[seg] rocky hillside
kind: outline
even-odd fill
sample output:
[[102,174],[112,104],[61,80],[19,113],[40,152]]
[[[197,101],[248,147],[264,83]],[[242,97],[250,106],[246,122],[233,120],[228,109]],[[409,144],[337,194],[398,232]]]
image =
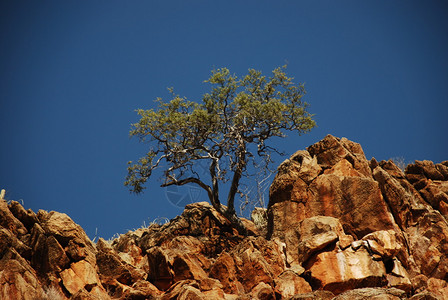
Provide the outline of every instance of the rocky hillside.
[[448,299],[448,161],[438,164],[425,161],[409,165],[404,173],[390,161],[367,160],[360,145],[343,138],[329,137],[293,155],[281,164],[270,190],[270,200],[267,212],[267,220],[263,221],[264,211],[259,209],[254,214],[255,221],[243,220],[251,236],[241,236],[206,202],[187,205],[183,213],[165,225],[157,225],[127,233],[110,242],[100,239],[95,245],[87,236],[81,227],[63,213],[25,210],[18,202],[0,199],[0,299]]

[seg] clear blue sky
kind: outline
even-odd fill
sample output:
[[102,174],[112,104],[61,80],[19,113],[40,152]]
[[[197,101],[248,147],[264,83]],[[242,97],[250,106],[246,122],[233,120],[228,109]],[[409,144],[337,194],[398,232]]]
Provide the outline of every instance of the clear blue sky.
[[437,162],[448,159],[448,1],[127,1],[10,1],[0,3],[0,134],[1,140],[0,187],[6,189],[8,199],[23,200],[25,208],[54,210],[66,213],[84,228],[90,237],[99,236],[109,238],[115,233],[123,233],[159,217],[173,218],[183,210],[170,202],[165,191],[154,177],[143,196],[132,196],[123,185],[127,161],[137,159],[145,150],[145,146],[128,137],[130,125],[138,120],[135,109],[154,107],[153,99],[160,96],[168,98],[167,87],[174,87],[176,92],[193,100],[199,99],[209,86],[203,83],[212,68],[227,67],[234,73],[243,75],[251,67],[268,73],[275,67],[288,63],[288,74],[307,84],[307,101],[318,125],[310,134],[301,137],[290,136],[282,141],[282,147],[288,154],[321,140],[327,133],[360,142],[368,158],[387,159],[401,156],[407,161],[428,159]]

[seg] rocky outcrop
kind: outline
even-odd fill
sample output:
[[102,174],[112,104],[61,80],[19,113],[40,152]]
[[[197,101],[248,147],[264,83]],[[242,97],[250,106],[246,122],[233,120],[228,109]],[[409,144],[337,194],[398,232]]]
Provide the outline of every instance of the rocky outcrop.
[[[339,294],[352,289],[372,287],[397,288],[409,295],[421,290],[431,291],[436,297],[447,298],[446,290],[433,288],[426,283],[432,281],[444,286],[448,278],[448,225],[446,215],[448,173],[447,162],[436,164],[426,161],[409,165],[404,173],[391,161],[367,160],[360,145],[344,138],[340,139],[329,135],[319,142],[293,155],[279,166],[278,171],[270,190],[270,200],[268,210],[268,238],[283,241],[286,246],[286,260],[290,266],[299,265],[305,269],[305,277],[314,289],[323,289]],[[389,299],[402,299],[401,295],[389,295]]]
[[270,201],[267,209],[257,208],[252,215],[252,221],[242,219],[249,235],[242,236],[232,227],[230,222],[205,202],[187,205],[181,215],[162,225],[155,224],[126,233],[111,241],[100,239],[94,244],[79,225],[63,213],[25,210],[18,202],[0,199],[0,299],[448,299],[448,200],[448,163],[415,162],[403,172],[391,161],[367,160],[360,145],[346,139],[328,136],[321,141],[294,154],[280,165],[270,190]]

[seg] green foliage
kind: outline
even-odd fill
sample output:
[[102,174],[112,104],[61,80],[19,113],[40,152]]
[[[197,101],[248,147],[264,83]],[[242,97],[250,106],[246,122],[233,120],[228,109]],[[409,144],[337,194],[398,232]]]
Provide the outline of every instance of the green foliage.
[[[220,208],[218,188],[220,182],[232,181],[228,199],[228,207],[231,212],[241,176],[247,175],[247,163],[260,160],[263,167],[267,167],[271,161],[270,153],[279,151],[275,147],[268,145],[267,141],[273,137],[285,137],[285,131],[294,131],[301,135],[316,127],[311,115],[307,111],[308,103],[301,101],[306,92],[302,84],[294,85],[293,80],[285,74],[286,67],[275,68],[269,78],[258,71],[250,69],[247,75],[240,79],[225,68],[213,70],[210,78],[204,82],[211,84],[211,91],[203,96],[201,102],[193,102],[174,94],[171,88],[172,100],[165,102],[160,98],[156,100],[158,108],[146,110],[141,109],[137,111],[140,117],[139,122],[132,125],[130,135],[138,137],[141,142],[147,142],[152,146],[144,157],[140,158],[138,162],[129,162],[128,173],[125,184],[134,192],[139,193],[144,190],[144,184],[150,177],[154,169],[164,164],[164,186],[191,183],[197,184],[206,190],[213,206]],[[210,184],[203,178],[199,178],[196,165],[199,160],[206,160],[209,166]]]

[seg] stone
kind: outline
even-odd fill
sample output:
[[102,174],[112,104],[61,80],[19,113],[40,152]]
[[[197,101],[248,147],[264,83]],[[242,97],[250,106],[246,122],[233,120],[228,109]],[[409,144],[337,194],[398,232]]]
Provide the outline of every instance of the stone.
[[198,259],[199,253],[195,256],[190,254],[178,254],[173,260],[172,265],[172,269],[174,273],[174,282],[187,279],[193,279],[199,281],[208,278],[207,274],[202,267],[200,260]]
[[361,288],[357,289],[354,289],[343,293],[332,299],[337,300],[362,300],[366,299],[379,300],[400,300],[404,298],[406,294],[405,291],[399,289],[393,288]]
[[329,291],[319,290],[316,291],[307,293],[298,294],[290,298],[292,300],[330,300],[334,298],[335,297],[333,293]]
[[25,226],[28,231],[34,226],[34,224],[38,222],[38,219],[36,215],[33,211],[29,210],[25,210],[21,204],[20,206],[20,203],[16,201],[11,201],[8,206],[9,209],[14,216],[16,218]]
[[[322,216],[317,216],[305,219],[300,224],[300,239],[295,244],[297,245],[297,249],[293,248],[293,252],[298,252],[298,262],[302,264],[311,256],[316,252],[339,240],[339,236],[346,236],[343,229],[338,219],[332,217]],[[291,248],[294,246],[290,245]]]
[[236,265],[239,283],[241,282],[246,292],[250,291],[261,282],[273,285],[273,279],[281,273],[285,268],[285,264],[281,257],[280,250],[277,243],[268,241],[261,237],[248,237],[230,252]]
[[337,294],[350,289],[372,286],[382,286],[386,285],[386,270],[384,264],[380,261],[374,260],[367,250],[363,246],[356,251],[351,248],[341,251],[335,250],[328,252],[322,252],[318,254],[309,261],[305,267],[308,271],[312,279],[312,284],[313,288],[320,288],[331,291]]
[[91,289],[92,287],[100,284],[99,278],[95,268],[86,261],[78,261],[80,262],[73,263],[69,269],[63,270],[60,274],[64,286],[72,295],[84,288]]
[[13,253],[10,252],[10,254],[3,257],[0,261],[0,299],[17,299],[32,300],[40,298],[45,293],[39,281],[35,272],[25,260],[19,256],[17,252]]
[[220,281],[223,286],[223,290],[227,293],[231,294],[233,293],[237,293],[242,290],[244,290],[241,283],[238,281],[236,269],[235,262],[232,256],[228,252],[224,252],[220,254],[220,255],[212,266],[209,273],[210,277],[215,278]]
[[[310,216],[320,215],[338,218],[347,234],[351,235],[358,239],[371,232],[381,230],[387,230],[397,228],[395,221],[387,205],[384,201],[378,183],[371,178],[338,176],[333,174],[324,175],[320,176],[311,184],[309,188],[314,196],[306,205],[307,211]],[[368,214],[369,218],[365,218]]]
[[425,161],[420,161],[416,160],[414,164],[409,164],[406,168],[406,173],[411,174],[420,174],[425,176],[426,178],[434,180],[444,180],[444,176],[443,175],[436,167],[432,161],[424,160]]
[[198,283],[193,280],[183,280],[179,281],[173,285],[161,296],[160,300],[166,300],[185,299],[200,300],[205,299],[201,294]]
[[368,161],[366,160],[365,155],[360,144],[351,141],[345,138],[340,139],[328,134],[324,139],[308,147],[307,149],[311,156],[316,156],[319,164],[323,169],[328,169],[337,164],[340,160],[344,159],[350,162],[357,171],[367,177],[371,177],[371,173]]
[[9,209],[8,205],[6,201],[7,200],[0,199],[0,226],[8,230],[13,234],[19,237],[26,234],[28,232],[26,228],[13,214]]
[[282,299],[289,299],[296,294],[300,294],[312,292],[312,288],[307,281],[296,273],[291,270],[286,270],[280,274],[275,280],[275,290],[276,294],[280,295]]
[[441,298],[442,299],[448,299],[448,282],[445,280],[443,280],[435,278],[429,278],[427,283],[427,287],[428,291]]
[[405,243],[400,235],[398,235],[396,231],[392,230],[383,230],[370,233],[363,237],[362,240],[367,241],[371,251],[380,255],[382,258],[387,259],[396,256],[400,253],[405,251]]
[[268,300],[275,300],[276,298],[273,290],[271,286],[263,282],[261,282],[258,284],[252,289],[251,294],[253,299]]
[[107,242],[100,238],[97,244],[97,252],[96,259],[98,267],[99,273],[103,278],[106,277],[115,279],[119,282],[126,285],[130,286],[135,282],[146,277],[144,272],[139,271],[133,266],[123,261],[120,257]]
[[157,287],[158,289],[163,291],[168,289],[172,285],[174,281],[174,274],[171,268],[171,264],[167,256],[161,247],[153,247],[147,251],[148,259],[150,270],[148,277],[149,281]]
[[407,299],[411,300],[444,300],[429,292],[420,292],[422,293],[415,294],[411,297]]
[[392,271],[388,274],[387,275],[388,286],[390,287],[394,287],[409,293],[412,291],[412,284],[409,278],[409,274],[398,259],[394,258],[392,261],[393,263],[393,267]]

